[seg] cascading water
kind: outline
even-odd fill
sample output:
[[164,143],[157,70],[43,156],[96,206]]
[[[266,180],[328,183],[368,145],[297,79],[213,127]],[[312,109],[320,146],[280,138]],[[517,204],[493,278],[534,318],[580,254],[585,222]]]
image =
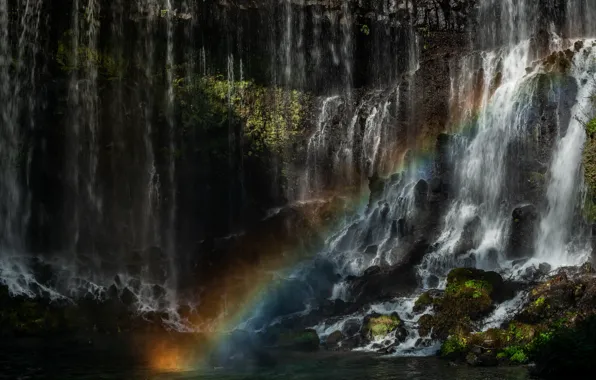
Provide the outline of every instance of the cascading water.
[[[288,205],[287,209],[325,201],[339,193],[359,194],[368,181],[372,193],[367,204],[358,204],[360,213],[348,217],[327,238],[316,259],[333,265],[329,291],[317,293],[319,283],[307,284],[307,295],[351,301],[354,278],[416,261],[407,256],[414,246],[425,248],[417,272],[424,288],[442,287],[447,271],[457,266],[474,266],[522,276],[517,260],[561,266],[583,261],[589,251],[585,226],[577,221],[582,202],[581,151],[585,138],[580,117],[593,111],[587,99],[594,90],[592,40],[574,46],[575,39],[596,37],[592,21],[596,8],[587,0],[571,0],[563,7],[540,9],[538,2],[482,1],[476,10],[477,32],[467,55],[433,55],[436,43],[427,29],[464,36],[463,1],[450,13],[415,2],[398,0],[378,3],[362,13],[363,2],[347,1],[336,7],[320,1],[286,0],[233,8],[226,0],[216,6],[198,1],[166,0],[112,1],[74,0],[69,11],[56,10],[49,1],[0,1],[0,106],[2,121],[0,154],[0,280],[15,295],[62,297],[126,298],[140,312],[165,311],[173,318],[182,304],[194,306],[207,291],[200,277],[225,264],[217,249],[236,243],[248,208],[254,220],[266,220],[286,211],[282,206],[268,213],[264,207]],[[423,70],[430,62],[451,72],[450,112],[444,165],[450,167],[437,184],[437,165],[406,151],[411,145],[422,151],[426,148],[411,131],[419,126],[435,138],[436,129],[417,119],[432,92],[438,92],[440,75]],[[348,318],[362,320],[369,312],[400,313],[409,330],[399,352],[409,352],[421,339],[414,328],[420,316],[413,311],[413,295],[386,302],[368,302],[365,311],[351,313]],[[531,243],[513,255],[509,246],[513,210],[532,205],[538,220]],[[316,325],[322,337],[345,324],[346,318]],[[311,274],[305,264],[290,276],[294,285]],[[177,97],[193,85],[201,90],[192,98]],[[496,321],[505,317],[511,303],[498,309],[492,317]],[[259,255],[247,249],[244,266]],[[228,294],[223,290],[224,311],[228,311]],[[245,198],[252,191],[256,207]]]
[[[474,40],[479,50],[453,63],[451,82],[451,123],[455,133],[450,139],[446,160],[452,169],[444,180],[455,192],[449,202],[437,239],[418,267],[418,275],[425,289],[445,286],[445,278],[450,269],[465,266],[498,271],[507,277],[523,278],[529,267],[546,262],[548,268],[579,264],[588,260],[591,250],[589,236],[581,216],[583,185],[581,167],[585,117],[594,113],[590,98],[594,91],[593,28],[584,16],[595,11],[596,7],[581,1],[569,1],[565,21],[548,19],[554,15],[533,2],[484,1],[478,11],[480,29]],[[422,175],[407,169],[400,177],[393,177],[384,183],[382,195],[371,193],[371,204],[361,211],[361,217],[348,221],[340,231],[328,240],[323,256],[334,263],[342,278],[333,288],[331,299],[353,301],[357,294],[350,294],[349,276],[360,276],[374,266],[389,268],[403,257],[408,224],[416,225],[416,215],[425,212],[416,207],[416,197],[427,198],[423,183],[415,184]],[[510,238],[519,221],[510,215],[518,207],[536,209],[538,221],[529,234],[531,243],[512,253]],[[331,332],[343,330],[346,323],[378,311],[374,303],[369,309],[320,323],[314,327],[324,340]],[[496,327],[510,316],[524,299],[523,292],[496,309],[484,322],[484,328]],[[375,122],[384,108],[373,108],[367,119],[364,140],[372,148],[385,137]],[[408,324],[415,325],[417,317],[407,299],[400,298],[393,306],[382,310],[382,314],[398,313]],[[414,329],[410,332],[412,344],[401,343],[397,350],[399,354],[421,349],[419,337]],[[378,350],[393,346],[396,337],[369,344],[368,349]],[[544,187],[536,191],[532,175],[544,182]],[[588,41],[576,42],[579,37]],[[374,157],[375,148],[368,157]],[[551,124],[542,123],[548,118]]]
[[24,245],[23,238],[30,214],[29,193],[21,178],[22,173],[28,173],[28,164],[30,160],[30,152],[21,125],[30,130],[36,129],[36,121],[30,114],[38,105],[32,90],[37,88],[36,80],[38,41],[42,19],[42,1],[17,1],[18,10],[11,21],[11,9],[8,0],[0,2],[0,79],[2,83],[0,89],[0,100],[3,105],[0,113],[2,126],[0,134],[2,141],[0,147],[0,277],[8,283],[11,291],[32,294],[27,285],[35,281],[27,271],[26,259],[21,256]]

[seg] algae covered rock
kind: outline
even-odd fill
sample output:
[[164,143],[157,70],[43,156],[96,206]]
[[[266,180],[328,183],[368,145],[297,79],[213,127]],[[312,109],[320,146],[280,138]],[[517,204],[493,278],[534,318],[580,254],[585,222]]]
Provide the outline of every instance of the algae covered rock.
[[444,292],[440,290],[430,290],[423,293],[417,299],[413,308],[414,312],[418,313],[422,312],[427,309],[427,308],[439,303],[444,294]]
[[389,315],[384,315],[376,314],[370,315],[365,318],[362,330],[362,333],[365,339],[372,341],[381,339],[395,332],[396,336],[399,340],[403,340],[403,339],[407,333],[403,325],[403,322],[396,313]]
[[311,329],[297,330],[290,329],[275,325],[268,329],[261,338],[262,342],[266,345],[286,349],[302,351],[313,351],[318,349],[320,345],[320,339],[316,331]]

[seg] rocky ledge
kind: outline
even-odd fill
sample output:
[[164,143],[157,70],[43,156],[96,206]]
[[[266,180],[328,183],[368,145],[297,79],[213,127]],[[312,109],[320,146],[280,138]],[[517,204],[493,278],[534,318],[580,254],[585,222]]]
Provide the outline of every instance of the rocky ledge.
[[[525,365],[542,378],[558,378],[562,375],[579,374],[594,370],[593,358],[596,353],[596,273],[591,264],[587,263],[580,267],[565,267],[550,273],[545,269],[541,279],[523,283],[504,280],[498,273],[469,268],[454,269],[448,275],[446,288],[442,290],[430,290],[420,295],[415,304],[412,315],[384,314],[374,313],[363,303],[348,303],[338,300],[329,302],[307,315],[283,320],[257,337],[261,345],[296,350],[316,350],[347,351],[363,346],[382,354],[393,353],[410,335],[403,319],[417,321],[413,327],[418,329],[419,337],[415,347],[421,348],[440,342],[441,346],[438,356],[457,365],[486,366],[511,365]],[[488,329],[491,314],[504,302],[518,306],[511,314],[510,318],[497,327]],[[337,330],[320,337],[312,327],[323,321],[328,326],[338,326]]]
[[428,305],[431,312],[420,318],[419,327],[421,334],[429,334],[435,338],[444,340],[440,352],[441,357],[457,362],[477,366],[486,366],[520,364],[531,364],[532,371],[543,378],[558,378],[563,375],[571,376],[595,369],[592,359],[596,354],[596,275],[591,263],[578,267],[561,268],[518,296],[525,295],[519,307],[508,320],[499,327],[481,331],[475,331],[474,321],[480,316],[485,315],[496,298],[505,294],[494,291],[502,288],[496,277],[471,270],[455,270],[451,272],[447,290],[442,296],[435,298],[424,295],[418,300],[419,304]]

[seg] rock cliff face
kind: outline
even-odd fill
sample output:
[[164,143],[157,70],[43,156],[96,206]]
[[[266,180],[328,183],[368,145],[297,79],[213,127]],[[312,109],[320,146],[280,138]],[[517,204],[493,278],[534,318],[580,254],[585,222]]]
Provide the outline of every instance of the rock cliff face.
[[[423,350],[441,340],[445,352],[477,364],[498,358],[461,343],[461,339],[485,339],[484,325],[511,312],[507,307],[529,291],[543,292],[538,284],[553,267],[587,260],[593,207],[583,188],[580,152],[585,138],[581,116],[592,112],[594,45],[567,38],[596,36],[590,17],[596,9],[585,0],[569,0],[585,12],[577,13],[562,0],[521,1],[409,0],[382,1],[266,0],[172,1],[169,10],[156,1],[95,1],[90,9],[77,2],[38,0],[36,8],[14,7],[0,27],[11,43],[0,47],[0,68],[0,108],[7,142],[0,151],[7,158],[0,161],[0,294],[2,334],[29,335],[97,330],[104,332],[217,328],[222,316],[244,312],[245,301],[268,285],[254,314],[245,316],[247,328],[263,332],[254,342],[304,350],[365,348],[382,353]],[[589,273],[575,281],[561,280],[559,311],[571,302],[570,288],[592,286]],[[549,325],[560,314],[533,316],[530,303],[520,318],[546,318]],[[589,302],[591,292],[573,297],[573,308]],[[26,23],[46,13],[47,23]],[[585,158],[593,156],[592,130]],[[280,280],[278,271],[289,268],[292,275]],[[508,336],[505,331],[492,331],[499,339]],[[266,329],[272,320],[280,321],[279,327]]]

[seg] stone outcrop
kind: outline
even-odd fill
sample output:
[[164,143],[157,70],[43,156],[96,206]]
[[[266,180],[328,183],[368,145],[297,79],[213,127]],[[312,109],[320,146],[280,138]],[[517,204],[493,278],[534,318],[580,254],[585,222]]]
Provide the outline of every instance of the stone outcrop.
[[[451,330],[441,349],[441,355],[446,358],[479,366],[496,365],[500,363],[524,364],[530,362],[537,362],[534,371],[543,378],[556,378],[562,374],[570,375],[592,367],[585,363],[586,358],[595,354],[596,335],[593,328],[596,321],[596,270],[588,263],[580,267],[563,268],[543,282],[528,289],[528,295],[521,307],[502,328],[494,328],[481,332],[475,332],[461,328]],[[419,321],[421,332],[428,333],[433,325],[435,317],[427,316]],[[450,320],[454,323],[462,320]]]

